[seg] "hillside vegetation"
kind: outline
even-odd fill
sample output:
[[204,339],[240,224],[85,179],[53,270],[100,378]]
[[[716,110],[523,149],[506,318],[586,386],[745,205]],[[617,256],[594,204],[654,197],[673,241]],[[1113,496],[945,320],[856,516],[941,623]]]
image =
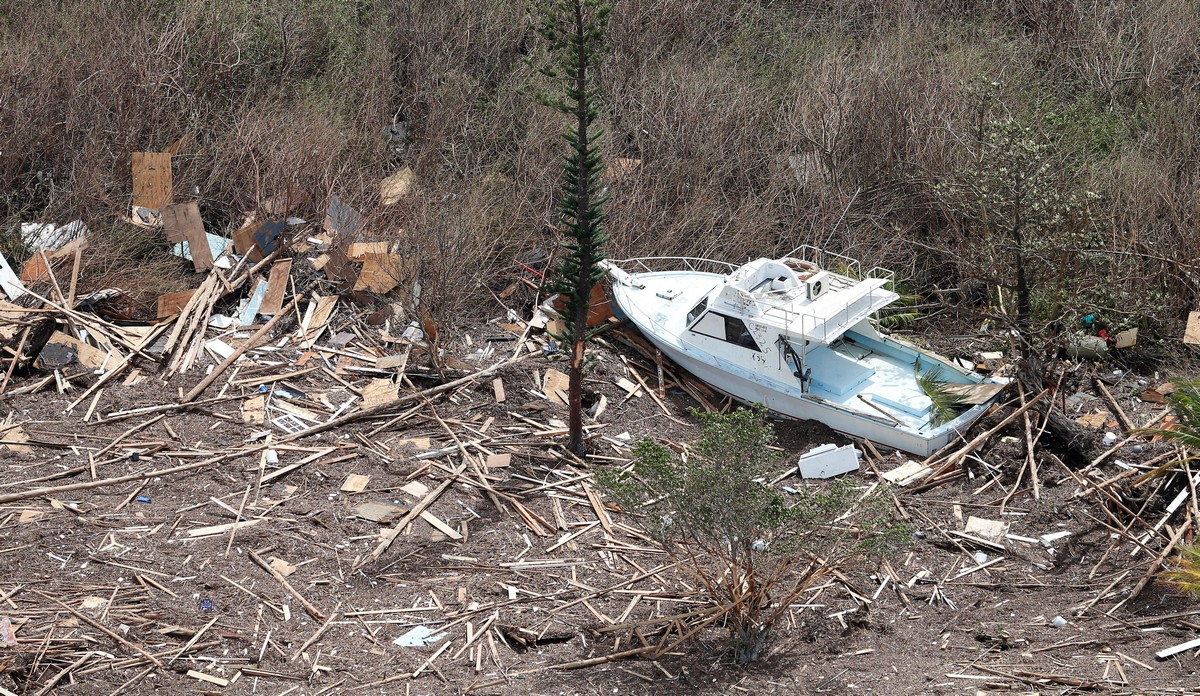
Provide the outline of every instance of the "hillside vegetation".
[[[908,289],[953,303],[963,283],[986,281],[994,305],[1013,297],[1013,252],[1019,245],[1030,286],[1031,328],[1045,332],[1075,325],[1080,314],[1100,311],[1112,325],[1139,325],[1145,337],[1177,337],[1200,292],[1200,104],[1200,3],[1192,1],[1090,2],[1081,0],[817,1],[620,0],[615,3],[603,73],[604,148],[610,165],[610,255],[703,255],[734,260],[815,244],[896,269]],[[523,1],[467,0],[83,0],[65,5],[29,0],[0,2],[0,210],[6,256],[21,262],[18,222],[84,220],[105,239],[84,282],[99,283],[124,267],[169,262],[158,236],[126,225],[131,193],[130,152],[172,149],[177,201],[198,198],[209,229],[229,231],[271,197],[300,197],[294,215],[317,222],[334,192],[369,215],[368,237],[396,239],[420,259],[426,300],[435,316],[467,317],[493,311],[482,283],[513,268],[516,256],[554,247],[553,204],[560,169],[562,117],[534,99],[545,86],[535,67],[545,54]],[[395,206],[379,206],[378,180],[405,165],[416,171],[417,189]],[[617,171],[619,158],[641,161]]]

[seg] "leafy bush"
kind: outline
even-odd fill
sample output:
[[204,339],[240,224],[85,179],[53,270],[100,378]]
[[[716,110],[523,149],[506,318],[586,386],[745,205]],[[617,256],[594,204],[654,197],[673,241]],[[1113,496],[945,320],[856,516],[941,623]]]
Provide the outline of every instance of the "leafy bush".
[[842,562],[887,549],[906,534],[902,528],[893,524],[886,499],[877,490],[863,496],[852,479],[841,479],[826,487],[804,487],[790,498],[762,481],[778,470],[780,454],[772,448],[774,434],[761,408],[724,414],[694,413],[704,427],[701,437],[680,456],[649,438],[636,445],[631,470],[609,469],[596,475],[602,488],[627,510],[644,513],[652,536],[667,553],[693,570],[712,606],[704,623],[723,622],[730,632],[735,659],[742,664],[762,658],[773,624],[818,576]]

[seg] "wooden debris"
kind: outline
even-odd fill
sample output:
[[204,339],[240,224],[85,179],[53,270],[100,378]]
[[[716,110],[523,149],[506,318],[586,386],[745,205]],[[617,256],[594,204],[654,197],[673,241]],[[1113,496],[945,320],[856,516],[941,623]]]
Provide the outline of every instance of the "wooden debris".
[[281,259],[272,265],[268,280],[266,293],[259,308],[259,314],[270,316],[277,314],[282,310],[282,303],[288,287],[292,265],[292,259]]
[[370,476],[358,474],[349,474],[339,489],[344,492],[359,493],[364,491],[370,480]]
[[157,219],[158,212],[170,204],[173,193],[171,157],[170,152],[133,152],[132,158],[133,202],[133,218],[135,222],[157,224],[158,220],[147,220],[146,216],[147,212]]
[[1190,345],[1200,345],[1200,311],[1194,311],[1189,313],[1183,338],[1183,343]]

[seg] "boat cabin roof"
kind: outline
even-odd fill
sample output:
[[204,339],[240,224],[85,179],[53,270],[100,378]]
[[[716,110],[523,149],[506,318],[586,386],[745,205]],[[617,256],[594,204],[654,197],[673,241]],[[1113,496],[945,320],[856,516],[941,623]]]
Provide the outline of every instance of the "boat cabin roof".
[[[780,259],[761,258],[749,262],[730,273],[701,300],[707,309],[744,318],[750,318],[782,330],[789,335],[822,344],[831,343],[860,321],[897,299],[899,295],[886,289],[887,278],[859,279],[822,269],[808,261],[787,257]],[[699,317],[698,306],[690,311],[688,316]]]

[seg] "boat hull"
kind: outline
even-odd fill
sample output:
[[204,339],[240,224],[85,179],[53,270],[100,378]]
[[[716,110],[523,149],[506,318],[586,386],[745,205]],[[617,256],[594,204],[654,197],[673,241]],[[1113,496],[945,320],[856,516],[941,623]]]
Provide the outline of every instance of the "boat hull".
[[629,288],[616,283],[613,288],[614,311],[619,318],[634,326],[667,357],[712,388],[745,404],[760,404],[771,412],[789,418],[818,421],[851,438],[870,441],[875,444],[926,457],[953,441],[990,406],[990,402],[975,406],[944,426],[918,431],[847,408],[795,388],[784,388],[766,375],[754,371],[752,367],[737,364],[713,355],[672,335],[661,335],[661,317],[654,317],[640,310],[627,294]]

